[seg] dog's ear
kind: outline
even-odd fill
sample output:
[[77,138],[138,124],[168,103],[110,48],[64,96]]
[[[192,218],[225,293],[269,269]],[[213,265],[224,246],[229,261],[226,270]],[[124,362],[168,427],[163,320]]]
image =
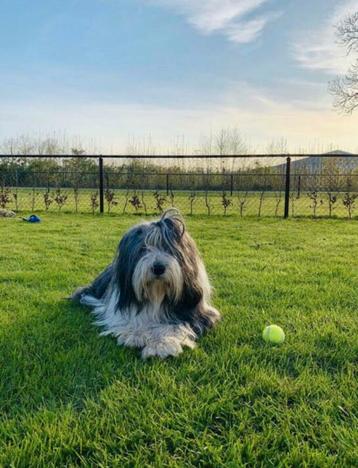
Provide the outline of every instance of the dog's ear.
[[203,295],[203,291],[201,287],[199,282],[195,279],[189,277],[184,279],[184,286],[182,296],[180,300],[181,306],[184,310],[191,310],[197,307],[202,299]]
[[178,243],[183,236],[186,230],[184,221],[180,214],[180,212],[176,209],[167,209],[163,214],[159,222],[166,227],[164,228],[170,232],[170,238],[175,239]]
[[141,227],[136,227],[125,234],[119,244],[116,257],[114,264],[115,282],[119,288],[120,294],[118,304],[119,309],[125,309],[131,304],[136,303],[137,301],[132,283],[132,278],[135,267],[142,254],[144,238],[144,231]]
[[206,330],[212,326],[211,320],[204,308],[203,299],[203,291],[198,281],[188,283],[186,282],[184,286],[182,296],[179,302],[174,305],[174,316],[180,319],[181,321],[189,323],[192,328],[197,335],[201,335]]

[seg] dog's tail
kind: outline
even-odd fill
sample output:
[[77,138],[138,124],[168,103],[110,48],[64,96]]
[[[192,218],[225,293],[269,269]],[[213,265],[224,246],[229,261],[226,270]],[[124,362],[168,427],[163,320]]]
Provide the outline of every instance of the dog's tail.
[[81,300],[83,296],[87,295],[88,291],[88,287],[84,286],[86,287],[80,287],[75,290],[71,295],[66,298],[76,303],[81,303]]
[[88,294],[82,294],[79,300],[80,304],[94,308],[95,308],[99,307],[103,305],[103,302],[95,297]]

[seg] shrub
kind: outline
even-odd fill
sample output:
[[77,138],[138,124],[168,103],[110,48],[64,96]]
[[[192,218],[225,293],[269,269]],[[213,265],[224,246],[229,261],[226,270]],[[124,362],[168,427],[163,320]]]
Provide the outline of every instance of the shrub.
[[355,208],[355,202],[357,198],[358,195],[347,192],[347,194],[346,192],[342,201],[344,206],[347,210],[349,219],[353,218],[352,217],[353,212]]
[[105,192],[105,199],[107,203],[107,210],[109,214],[110,212],[112,207],[118,205],[118,203],[115,199],[115,192],[108,189]]
[[337,195],[332,194],[331,192],[327,192],[328,203],[328,207],[329,217],[331,217],[334,209],[335,209],[335,205],[337,201],[338,200]]
[[222,203],[224,210],[224,216],[225,214],[226,216],[228,207],[232,205],[232,200],[228,198],[225,192],[223,192],[222,195]]
[[11,199],[11,191],[10,189],[3,186],[2,186],[0,190],[0,207],[4,209],[6,209],[7,204],[10,203]]
[[313,191],[307,194],[311,201],[311,205],[310,206],[313,211],[313,217],[316,217],[317,213],[317,208],[318,206],[323,204],[323,200],[319,200],[319,195],[317,191]]
[[54,198],[54,200],[57,204],[58,206],[58,210],[61,211],[62,207],[65,205],[68,198],[69,197],[65,194],[61,193],[61,189],[58,189]]
[[161,213],[163,212],[163,208],[166,201],[166,197],[163,196],[157,191],[153,193],[153,196],[155,200],[156,205],[155,208]]
[[133,206],[136,212],[138,212],[138,211],[142,206],[141,202],[139,198],[135,193],[130,200],[129,198],[129,203]]

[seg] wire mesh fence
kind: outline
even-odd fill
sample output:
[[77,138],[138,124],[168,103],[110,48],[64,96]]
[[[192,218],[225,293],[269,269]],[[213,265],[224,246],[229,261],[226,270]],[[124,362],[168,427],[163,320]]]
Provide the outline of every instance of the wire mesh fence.
[[151,215],[160,213],[168,207],[177,207],[183,214],[271,217],[295,216],[318,217],[343,217],[351,219],[358,216],[358,155],[329,154],[307,156],[265,155],[174,157],[144,157],[52,156],[0,156],[0,208],[21,212],[51,212],[129,214]]

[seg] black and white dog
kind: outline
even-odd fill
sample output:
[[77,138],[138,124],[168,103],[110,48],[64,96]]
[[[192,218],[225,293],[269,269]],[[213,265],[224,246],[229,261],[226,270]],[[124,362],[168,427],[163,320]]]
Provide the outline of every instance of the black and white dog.
[[186,230],[178,211],[172,209],[165,212],[159,221],[142,223],[131,228],[120,241],[114,261],[88,286],[80,288],[72,295],[72,299],[93,308],[93,313],[97,316],[96,324],[105,328],[102,335],[114,335],[120,345],[142,348],[142,357],[158,356],[162,358],[169,356],[176,356],[182,352],[183,346],[194,347],[196,339],[220,319],[220,313],[210,305],[211,288],[204,265],[193,240]]

